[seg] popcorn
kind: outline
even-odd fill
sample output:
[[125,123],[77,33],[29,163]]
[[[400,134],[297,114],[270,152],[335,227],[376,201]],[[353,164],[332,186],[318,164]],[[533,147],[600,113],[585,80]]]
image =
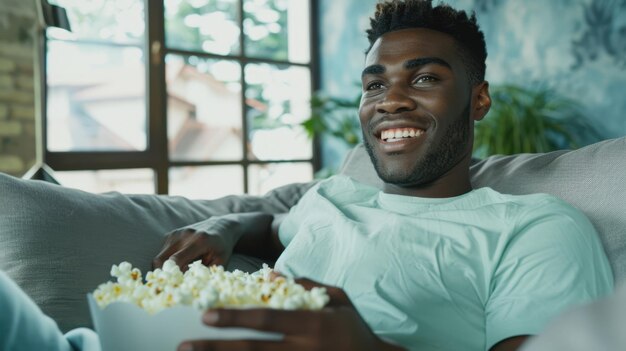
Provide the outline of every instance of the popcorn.
[[274,279],[271,278],[272,269],[265,263],[260,271],[249,274],[239,270],[228,272],[221,266],[207,267],[198,260],[189,265],[189,269],[184,274],[172,260],[167,260],[161,269],[156,269],[147,273],[144,282],[140,270],[125,262],[112,266],[110,274],[118,281],[102,283],[94,292],[93,296],[99,307],[103,308],[111,303],[119,301],[132,303],[153,314],[167,308],[179,305],[192,306],[201,310],[220,307],[235,308],[263,307],[292,310],[299,309],[317,310],[322,308],[330,301],[325,288],[315,288],[307,290],[290,278],[279,277]]

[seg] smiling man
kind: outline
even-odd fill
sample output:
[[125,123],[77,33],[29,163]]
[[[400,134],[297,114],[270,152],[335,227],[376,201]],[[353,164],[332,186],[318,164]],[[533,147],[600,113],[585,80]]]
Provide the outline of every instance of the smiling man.
[[[470,78],[471,72],[462,58],[460,44],[450,35],[427,28],[408,28],[386,33],[375,40],[368,54],[362,76],[363,94],[359,113],[366,147],[380,178],[385,181],[385,192],[408,195],[431,197],[447,197],[462,194],[470,190],[469,169],[472,147],[471,137],[472,121],[482,119],[488,111],[491,104],[487,82],[474,83]],[[484,42],[479,54],[483,61],[483,71],[477,74],[484,75],[484,60],[486,56]],[[370,30],[370,41],[376,32]],[[480,32],[476,32],[476,37],[481,38]]]
[[277,350],[374,350],[404,348],[415,350],[516,350],[529,335],[536,334],[565,307],[599,298],[612,292],[612,273],[594,228],[581,212],[556,198],[543,194],[520,196],[500,194],[488,188],[473,189],[469,177],[474,122],[486,117],[491,104],[488,83],[484,80],[486,51],[483,33],[479,30],[475,17],[445,5],[434,6],[427,0],[390,1],[378,4],[367,33],[370,43],[362,76],[363,93],[359,113],[364,143],[378,174],[384,182],[383,192],[340,175],[321,182],[307,193],[286,217],[258,214],[239,215],[234,218],[211,219],[212,226],[174,232],[155,261],[157,266],[170,256],[182,266],[200,257],[206,263],[223,263],[233,250],[278,260],[275,268],[284,275],[312,279],[304,283],[328,285],[333,304],[323,311],[209,310],[204,321],[209,325],[250,327],[285,334],[283,342],[225,341],[192,341],[182,344],[180,350],[226,350],[242,348]]
[[[257,213],[230,214],[187,226],[170,234],[162,250],[153,262],[158,267],[169,257],[182,266],[201,258],[204,264],[224,264],[235,251],[276,261],[275,269],[308,287],[325,285],[331,298],[328,306],[320,311],[259,309],[216,309],[205,311],[203,322],[218,327],[243,327],[280,333],[285,337],[279,341],[231,340],[190,340],[181,344],[178,350],[339,350],[343,351],[394,350],[504,351],[517,350],[529,335],[537,334],[563,309],[608,295],[613,289],[612,272],[592,224],[580,211],[552,196],[542,194],[519,196],[500,194],[488,188],[472,189],[469,174],[474,122],[485,117],[491,105],[485,74],[485,41],[474,17],[445,5],[433,7],[430,0],[393,0],[378,4],[368,35],[370,43],[362,75],[363,93],[359,114],[364,142],[378,174],[385,184],[383,190],[364,185],[344,176],[336,176],[315,185],[286,216]],[[55,324],[4,273],[0,271],[0,350],[101,350],[94,331],[77,329],[63,336]],[[538,338],[534,345],[541,346],[545,339]]]

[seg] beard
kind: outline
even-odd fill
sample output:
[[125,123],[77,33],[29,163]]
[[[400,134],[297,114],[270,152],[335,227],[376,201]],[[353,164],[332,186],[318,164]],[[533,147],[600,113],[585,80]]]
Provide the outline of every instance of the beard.
[[378,175],[385,183],[392,184],[403,187],[416,187],[431,183],[452,168],[455,164],[459,162],[460,157],[466,152],[470,135],[470,101],[467,105],[458,118],[450,124],[443,134],[442,138],[436,141],[434,145],[430,145],[424,156],[416,160],[412,168],[399,171],[395,171],[385,168],[381,163],[374,151],[371,143],[365,134],[363,137],[364,145],[368,153]]

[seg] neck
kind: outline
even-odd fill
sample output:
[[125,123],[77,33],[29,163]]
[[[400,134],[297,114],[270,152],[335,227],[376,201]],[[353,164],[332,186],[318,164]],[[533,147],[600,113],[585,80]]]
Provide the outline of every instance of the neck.
[[386,193],[409,196],[433,198],[446,198],[459,196],[471,191],[473,189],[470,180],[469,171],[469,167],[472,155],[468,155],[449,170],[434,180],[428,183],[411,186],[400,186],[395,184],[385,183],[382,190]]

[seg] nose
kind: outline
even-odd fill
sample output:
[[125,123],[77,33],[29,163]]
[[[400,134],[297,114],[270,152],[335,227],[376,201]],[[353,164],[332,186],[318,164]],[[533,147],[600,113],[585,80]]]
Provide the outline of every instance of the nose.
[[405,90],[399,87],[389,87],[384,98],[377,103],[376,108],[377,112],[383,114],[392,114],[399,113],[416,109],[417,105],[415,101],[409,96]]

